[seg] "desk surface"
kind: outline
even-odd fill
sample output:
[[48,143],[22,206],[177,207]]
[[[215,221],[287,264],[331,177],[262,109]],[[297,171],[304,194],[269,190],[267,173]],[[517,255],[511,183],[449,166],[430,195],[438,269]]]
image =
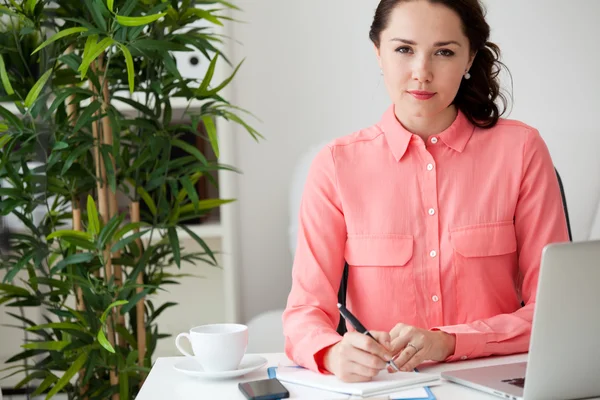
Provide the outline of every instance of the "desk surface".
[[[158,358],[151,371],[136,400],[189,400],[212,399],[245,400],[237,385],[241,382],[267,378],[267,368],[278,365],[280,361],[286,360],[284,353],[261,354],[269,361],[265,367],[241,377],[228,380],[205,380],[189,377],[175,370],[172,366],[184,357],[170,357]],[[504,357],[493,357],[420,367],[420,371],[430,373],[439,373],[445,370],[458,369],[525,361],[527,357],[526,353]],[[432,391],[438,400],[474,400],[497,399],[499,398],[478,391],[445,381],[442,385],[432,387]],[[349,399],[350,397],[329,392],[302,387],[285,383],[286,388],[290,391],[290,398],[302,398],[315,400],[344,399]]]

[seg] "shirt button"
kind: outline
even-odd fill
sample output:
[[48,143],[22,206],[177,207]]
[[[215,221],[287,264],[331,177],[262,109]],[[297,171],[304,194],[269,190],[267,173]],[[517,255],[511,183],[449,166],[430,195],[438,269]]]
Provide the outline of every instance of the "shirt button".
[[435,294],[432,298],[432,299],[434,302],[438,302],[439,301],[439,297],[436,295]]
[[433,216],[435,213],[435,209],[432,208],[428,210],[429,215]]
[[434,168],[433,164],[428,164],[427,166],[427,170],[430,171],[432,171]]
[[431,143],[436,144],[438,142],[438,138],[436,137],[432,137],[431,139]]
[[462,360],[466,360],[467,358],[467,356],[464,356],[464,355],[459,358]]
[[433,258],[437,256],[437,252],[434,250],[433,249],[430,253],[430,256]]

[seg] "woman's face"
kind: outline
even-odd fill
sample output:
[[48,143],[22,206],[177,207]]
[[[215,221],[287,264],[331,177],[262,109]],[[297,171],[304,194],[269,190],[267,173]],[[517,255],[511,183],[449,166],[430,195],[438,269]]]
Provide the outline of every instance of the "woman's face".
[[396,115],[408,118],[423,117],[428,118],[435,117],[448,108],[454,99],[465,74],[471,66],[473,59],[470,53],[469,41],[463,32],[461,19],[454,11],[441,4],[435,4],[421,0],[400,3],[391,13],[387,28],[381,33],[380,46],[376,51],[379,64],[382,70],[386,87],[396,109]]

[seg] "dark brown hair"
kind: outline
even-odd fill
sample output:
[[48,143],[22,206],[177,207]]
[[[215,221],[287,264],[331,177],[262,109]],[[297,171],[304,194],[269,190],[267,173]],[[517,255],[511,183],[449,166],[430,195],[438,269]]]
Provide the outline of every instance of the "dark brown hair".
[[[500,61],[500,50],[497,45],[488,41],[490,34],[490,28],[485,19],[485,11],[479,0],[426,0],[431,3],[444,5],[458,14],[462,21],[463,31],[469,40],[471,53],[477,52],[472,66],[469,72],[472,77],[468,80],[463,79],[455,98],[454,103],[474,125],[483,128],[490,128],[494,126],[500,117],[506,110],[508,102],[506,96],[501,92],[499,79],[500,67],[504,66]],[[376,10],[369,36],[372,42],[379,48],[381,32],[386,29],[391,13],[400,3],[413,0],[381,0]],[[501,112],[496,102],[497,98],[501,100],[503,107]]]

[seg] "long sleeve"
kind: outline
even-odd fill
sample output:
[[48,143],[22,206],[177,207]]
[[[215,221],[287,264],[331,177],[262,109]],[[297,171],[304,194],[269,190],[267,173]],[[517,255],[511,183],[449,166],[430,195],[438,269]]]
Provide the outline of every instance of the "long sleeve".
[[292,285],[283,319],[286,355],[300,365],[315,371],[324,372],[316,357],[320,351],[340,341],[342,337],[335,331],[340,317],[337,308],[337,296],[344,265],[344,253],[346,237],[346,226],[337,186],[333,149],[328,146],[322,149],[314,159],[308,174],[300,206],[298,235],[292,275]]
[[495,355],[519,353],[528,351],[529,345],[542,251],[546,244],[569,241],[568,233],[560,190],[554,167],[547,146],[537,131],[531,129],[523,150],[523,171],[518,200],[515,211],[515,228],[517,243],[521,296],[526,305],[511,314],[503,314],[469,323],[432,328],[456,335],[455,353],[446,361]]

